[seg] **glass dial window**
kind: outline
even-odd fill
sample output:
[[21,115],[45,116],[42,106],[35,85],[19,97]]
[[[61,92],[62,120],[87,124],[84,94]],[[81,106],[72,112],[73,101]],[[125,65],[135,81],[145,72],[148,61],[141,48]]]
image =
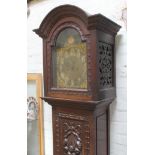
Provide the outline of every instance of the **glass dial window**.
[[86,89],[87,87],[87,60],[86,43],[82,42],[81,39],[79,32],[72,28],[67,28],[62,31],[59,34],[56,41],[56,45],[54,49],[54,51],[52,51],[53,73],[53,83],[54,87],[59,88],[67,88],[82,89]]

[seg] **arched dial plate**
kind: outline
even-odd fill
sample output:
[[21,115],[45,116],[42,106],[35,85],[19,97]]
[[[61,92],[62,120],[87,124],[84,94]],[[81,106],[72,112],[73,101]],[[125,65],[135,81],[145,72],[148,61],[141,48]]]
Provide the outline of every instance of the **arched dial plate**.
[[79,34],[75,29],[71,28],[67,28],[61,32],[60,33],[58,36],[56,43],[55,51],[53,53],[53,76],[54,74],[53,83],[54,87],[59,88],[64,88],[83,89],[87,89],[87,61],[86,54],[87,56],[86,49],[86,43],[82,42]]

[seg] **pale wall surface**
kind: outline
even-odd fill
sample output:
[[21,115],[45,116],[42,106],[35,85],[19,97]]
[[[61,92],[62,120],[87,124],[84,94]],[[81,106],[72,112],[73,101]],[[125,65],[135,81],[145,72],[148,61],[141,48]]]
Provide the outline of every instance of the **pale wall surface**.
[[[64,4],[68,4],[77,5],[91,14],[100,13],[106,16],[121,25],[123,26],[119,33],[116,39],[116,65],[117,73],[116,71],[117,93],[117,98],[113,103],[110,108],[110,134],[111,132],[110,141],[110,155],[127,155],[127,117],[127,104],[126,93],[127,67],[127,63],[126,56],[127,58],[126,43],[126,32],[123,21],[119,19],[121,19],[121,9],[123,9],[125,5],[124,0],[91,0],[87,1],[79,0],[48,0],[30,5],[30,14],[28,18],[28,47],[27,58],[28,62],[27,71],[29,73],[42,73],[43,66],[42,61],[42,40],[31,30],[38,28],[43,19],[47,14],[50,10],[57,6]],[[51,107],[46,103],[44,103],[44,125],[45,147],[45,155],[52,155],[52,115]]]

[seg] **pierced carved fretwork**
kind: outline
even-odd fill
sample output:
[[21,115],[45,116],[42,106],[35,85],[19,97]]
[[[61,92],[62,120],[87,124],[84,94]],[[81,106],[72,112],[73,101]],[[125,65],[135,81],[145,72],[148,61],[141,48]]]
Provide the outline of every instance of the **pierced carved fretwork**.
[[111,87],[112,85],[112,45],[106,44],[108,43],[100,42],[99,43],[99,56],[100,54],[99,63],[99,71],[100,83],[100,87],[103,88]]

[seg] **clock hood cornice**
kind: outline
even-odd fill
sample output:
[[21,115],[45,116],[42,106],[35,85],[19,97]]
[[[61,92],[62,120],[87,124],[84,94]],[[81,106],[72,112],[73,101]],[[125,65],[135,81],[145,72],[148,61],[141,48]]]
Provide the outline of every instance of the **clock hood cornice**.
[[91,30],[96,29],[104,31],[107,33],[114,35],[118,32],[121,27],[122,26],[120,26],[107,18],[104,16],[100,14],[97,14],[92,16],[87,13],[81,9],[76,6],[70,5],[62,5],[58,7],[57,7],[49,12],[45,18],[43,20],[38,29],[32,30],[37,34],[41,37],[41,38],[46,39],[48,36],[52,28],[60,19],[68,17],[74,17],[80,19],[86,26],[88,30]]

